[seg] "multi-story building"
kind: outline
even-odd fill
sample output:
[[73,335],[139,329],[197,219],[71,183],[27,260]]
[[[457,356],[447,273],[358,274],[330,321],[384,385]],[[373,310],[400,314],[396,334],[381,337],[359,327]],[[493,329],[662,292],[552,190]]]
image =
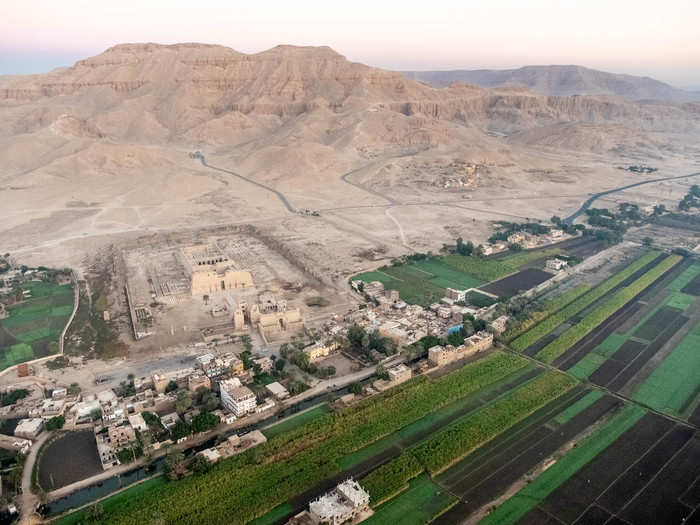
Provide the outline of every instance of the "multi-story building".
[[394,385],[401,383],[410,379],[412,374],[411,369],[404,364],[402,363],[388,369],[387,370],[391,384]]
[[443,366],[487,349],[491,347],[493,342],[493,334],[483,331],[468,337],[461,346],[455,347],[451,345],[442,346],[438,345],[434,346],[428,350],[428,359],[430,363],[436,366]]
[[237,417],[241,417],[255,410],[257,403],[255,394],[248,388],[240,385],[242,384],[235,378],[220,382],[220,388],[221,402],[223,406]]

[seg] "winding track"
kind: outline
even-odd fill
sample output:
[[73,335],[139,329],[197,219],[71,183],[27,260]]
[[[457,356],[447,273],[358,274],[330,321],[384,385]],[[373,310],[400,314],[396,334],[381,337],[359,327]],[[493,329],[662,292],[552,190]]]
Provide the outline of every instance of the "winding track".
[[585,212],[591,205],[594,201],[603,196],[646,184],[687,178],[699,176],[700,172],[679,176],[666,177],[642,181],[635,183],[612,189],[596,193],[590,196],[582,205],[578,210],[568,217],[564,219],[564,223],[572,224],[574,220]]
[[205,167],[231,175],[261,188],[275,194],[290,213],[295,213],[297,212],[296,208],[292,205],[284,194],[277,190],[271,187],[258,182],[235,172],[208,164],[204,156],[200,153],[197,157]]

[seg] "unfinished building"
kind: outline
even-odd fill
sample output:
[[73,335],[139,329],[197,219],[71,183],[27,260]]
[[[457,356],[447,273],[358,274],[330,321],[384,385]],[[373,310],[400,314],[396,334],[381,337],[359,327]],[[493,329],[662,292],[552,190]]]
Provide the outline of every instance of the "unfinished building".
[[190,279],[191,294],[195,296],[209,294],[227,290],[247,288],[254,286],[251,273],[247,270],[236,269],[231,260],[227,257],[215,246],[207,244],[183,247],[180,251],[182,263]]

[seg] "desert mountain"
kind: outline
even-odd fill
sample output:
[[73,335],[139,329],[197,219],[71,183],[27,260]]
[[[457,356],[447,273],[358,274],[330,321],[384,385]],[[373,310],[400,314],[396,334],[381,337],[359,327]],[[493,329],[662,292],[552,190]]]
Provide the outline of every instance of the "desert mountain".
[[[615,96],[546,96],[521,87],[487,88],[457,83],[440,89],[393,72],[351,62],[328,47],[279,46],[260,53],[244,54],[223,46],[196,44],[123,44],[65,68],[38,75],[0,77],[0,206],[3,210],[0,244],[6,251],[29,246],[52,246],[92,236],[199,225],[250,221],[287,213],[270,187],[285,194],[297,209],[333,210],[359,203],[374,206],[399,199],[408,201],[444,199],[444,190],[451,184],[509,192],[533,192],[539,183],[554,188],[559,196],[569,193],[551,185],[585,180],[601,170],[605,177],[622,177],[618,164],[686,162],[696,156],[700,123],[699,104],[634,103]],[[365,241],[376,221],[358,229],[357,222],[370,216],[367,210],[342,227],[343,237],[351,229]],[[247,181],[208,168],[187,154],[200,149],[211,164],[240,173]],[[392,233],[395,224],[377,208]],[[526,216],[535,217],[541,210],[534,207]],[[433,232],[430,220],[420,226]]]
[[409,78],[425,82],[435,87],[445,87],[455,82],[459,82],[486,87],[524,86],[539,94],[555,96],[588,95],[615,95],[630,101],[643,100],[655,100],[681,103],[700,100],[700,92],[685,91],[649,77],[610,73],[574,65],[552,65],[550,66],[526,66],[518,69],[496,70],[409,71],[403,73]]

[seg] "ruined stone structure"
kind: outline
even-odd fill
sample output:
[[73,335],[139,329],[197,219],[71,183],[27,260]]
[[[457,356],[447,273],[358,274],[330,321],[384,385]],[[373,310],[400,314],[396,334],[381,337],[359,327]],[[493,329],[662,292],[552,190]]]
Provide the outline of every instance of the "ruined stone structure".
[[205,295],[227,290],[245,288],[254,286],[251,273],[247,270],[236,269],[231,261],[214,246],[204,244],[182,248],[180,252],[182,263],[191,281],[191,295]]

